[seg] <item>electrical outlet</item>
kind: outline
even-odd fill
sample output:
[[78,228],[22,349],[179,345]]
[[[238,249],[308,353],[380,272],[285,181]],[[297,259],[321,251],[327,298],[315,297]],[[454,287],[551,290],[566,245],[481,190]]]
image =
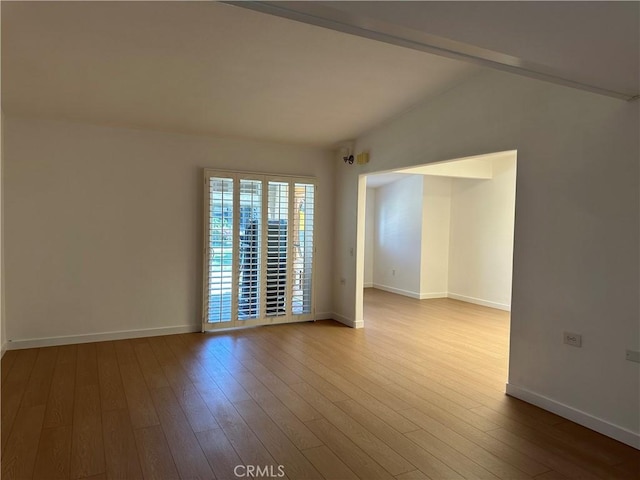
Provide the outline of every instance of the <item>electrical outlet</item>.
[[640,363],[640,351],[626,350],[626,360],[634,362]]
[[579,334],[568,332],[563,332],[563,343],[569,345],[577,347],[581,347],[582,345],[582,336]]
[[396,271],[394,268],[392,271],[392,276],[395,276]]

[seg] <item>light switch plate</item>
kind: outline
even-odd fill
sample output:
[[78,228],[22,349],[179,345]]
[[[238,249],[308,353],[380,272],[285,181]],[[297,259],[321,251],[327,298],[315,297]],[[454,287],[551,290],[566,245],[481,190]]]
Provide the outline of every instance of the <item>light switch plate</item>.
[[577,347],[581,347],[582,345],[582,338],[580,334],[573,333],[569,332],[563,332],[563,343],[569,345]]

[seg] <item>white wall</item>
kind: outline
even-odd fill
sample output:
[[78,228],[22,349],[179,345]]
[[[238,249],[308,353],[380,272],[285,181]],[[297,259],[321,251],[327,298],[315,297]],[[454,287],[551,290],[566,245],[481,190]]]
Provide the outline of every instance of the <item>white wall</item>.
[[420,297],[420,290],[423,202],[423,176],[414,175],[377,188],[375,199],[376,218],[374,250],[374,287],[418,298]]
[[515,153],[509,153],[493,160],[493,176],[492,180],[454,179],[451,200],[451,228],[449,258],[449,297],[506,310],[510,310],[511,298],[516,167]]
[[449,264],[452,179],[443,177],[423,176],[423,200],[421,263],[420,299],[447,297],[449,289]]
[[[370,163],[353,170],[342,169],[336,197],[344,211],[337,220],[336,247],[346,286],[335,290],[335,305],[341,315],[356,324],[362,317],[362,305],[356,302],[356,261],[343,252],[356,243],[358,175],[497,151],[518,150],[518,166],[510,350],[509,392],[640,447],[640,377],[637,364],[625,361],[625,349],[640,349],[639,274],[639,133],[640,102],[627,102],[493,71],[486,72],[423,104],[357,140],[355,151],[370,151]],[[583,334],[583,348],[563,346],[561,333],[565,330]]]
[[0,356],[2,356],[6,350],[6,339],[5,314],[5,283],[4,278],[5,274],[4,249],[4,177],[3,173],[4,169],[4,114],[0,109]]
[[375,230],[376,210],[375,208],[376,188],[366,188],[366,207],[365,230],[365,240],[364,281],[364,288],[372,287],[374,282],[373,274],[374,266]]
[[[4,289],[5,285],[4,278],[4,203],[3,199],[4,193],[4,178],[3,174],[4,166],[4,113],[0,107],[0,358],[3,355],[6,349],[5,316],[5,308]],[[2,76],[0,70],[0,93],[1,91],[1,80]],[[1,24],[1,12],[0,14],[0,26]],[[0,94],[0,106],[2,103]],[[0,31],[1,34],[1,26]]]
[[333,233],[333,156],[318,149],[200,136],[194,136],[5,117],[5,220],[7,337],[17,345],[28,346],[27,340],[60,337],[67,343],[74,335],[86,340],[97,334],[132,331],[144,334],[198,329],[201,320],[203,221],[203,167],[313,176],[318,178],[316,307],[320,314],[331,312],[331,249]]

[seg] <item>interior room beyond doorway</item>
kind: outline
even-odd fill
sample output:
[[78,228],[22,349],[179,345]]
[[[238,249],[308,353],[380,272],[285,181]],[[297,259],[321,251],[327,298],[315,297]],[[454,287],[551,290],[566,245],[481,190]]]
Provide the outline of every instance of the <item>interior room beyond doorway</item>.
[[363,285],[419,299],[451,298],[509,311],[511,306],[511,292],[516,175],[516,150],[444,162],[367,176],[364,242]]

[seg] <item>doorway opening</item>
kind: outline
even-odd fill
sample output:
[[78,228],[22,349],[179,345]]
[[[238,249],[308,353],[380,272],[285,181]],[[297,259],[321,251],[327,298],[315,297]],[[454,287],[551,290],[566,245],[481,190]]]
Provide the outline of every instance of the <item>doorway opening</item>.
[[517,151],[513,150],[446,161],[386,172],[362,175],[359,184],[357,247],[362,254],[357,259],[356,292],[356,323],[363,323],[363,288],[371,287],[418,299],[451,298],[503,310],[510,311],[511,303]]

